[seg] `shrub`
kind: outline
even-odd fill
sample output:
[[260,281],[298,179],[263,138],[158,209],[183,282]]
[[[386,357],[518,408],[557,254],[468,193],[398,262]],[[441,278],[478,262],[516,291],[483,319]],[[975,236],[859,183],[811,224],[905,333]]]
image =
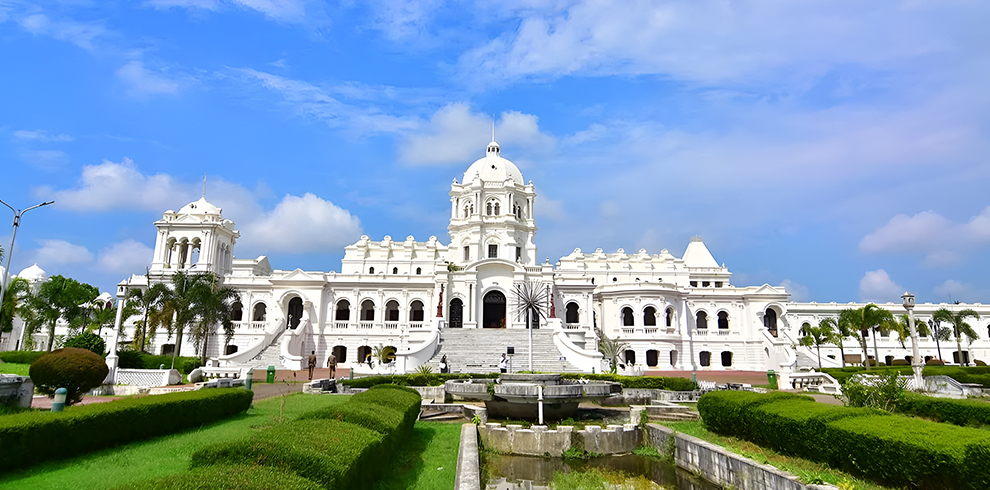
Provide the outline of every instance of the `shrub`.
[[311,479],[327,489],[369,488],[382,468],[382,435],[372,430],[349,423],[332,420],[300,420],[274,426],[248,438],[208,446],[192,454],[192,467],[223,465],[213,471],[221,471],[229,465],[251,465],[271,467]]
[[961,426],[990,426],[990,404],[981,400],[958,400],[933,397],[907,392],[903,395],[897,411],[909,415],[927,418],[939,422],[943,422]]
[[928,366],[943,366],[944,362],[940,360],[936,359],[931,359],[924,363]]
[[365,392],[354,395],[350,401],[375,404],[380,406],[392,408],[402,415],[402,423],[400,430],[399,439],[403,439],[410,434],[421,409],[422,398],[418,392],[412,389],[395,385],[377,385]]
[[977,366],[987,366],[987,363],[981,360],[975,358],[974,363]]
[[892,371],[887,371],[874,376],[870,383],[866,383],[860,378],[854,378],[847,381],[843,387],[843,396],[848,406],[855,407],[869,407],[887,411],[895,411],[902,396],[905,392],[906,380],[899,377],[899,373]]
[[[147,369],[158,369],[163,365],[166,370],[172,366],[172,355],[154,355],[142,353],[143,366],[140,368]],[[181,374],[188,374],[193,370],[203,365],[199,357],[176,357],[174,366]]]
[[128,369],[144,369],[143,360],[143,353],[130,349],[126,349],[118,351],[118,367]]
[[373,430],[383,435],[387,450],[390,454],[397,449],[400,441],[406,434],[403,414],[391,407],[369,402],[363,402],[359,400],[350,400],[346,403],[305,413],[298,420],[305,420],[320,419],[341,421],[350,423]]
[[88,453],[103,448],[176,432],[214,422],[244,411],[250,406],[253,395],[252,391],[236,388],[224,389],[212,389],[124,399],[113,402],[71,407],[60,413],[33,411],[0,417],[0,471],[26,467],[37,462]]
[[893,366],[910,366],[910,362],[908,360],[904,359],[894,359],[891,364]]
[[47,351],[5,351],[0,353],[0,360],[8,363],[31,364],[39,358],[47,354]]
[[626,376],[606,373],[598,374],[576,373],[562,373],[563,379],[582,379],[606,381],[611,381],[620,383],[623,388],[648,389],[659,389],[675,391],[693,391],[697,389],[697,384],[687,378],[675,377],[643,376]]
[[943,375],[948,376],[961,383],[971,383],[980,384],[986,387],[990,387],[990,367],[982,366],[963,367],[959,366],[946,366],[934,365],[924,367],[923,374],[930,376],[933,375]]
[[814,399],[806,396],[783,392],[774,392],[765,394],[743,391],[715,391],[704,394],[698,401],[698,410],[706,427],[714,432],[750,438],[753,431],[748,422],[753,418],[748,414],[751,409],[763,404],[781,401],[800,401],[804,403],[814,403]]
[[226,468],[222,471],[209,467],[181,474],[145,480],[118,487],[114,490],[211,490],[221,488],[244,490],[317,490],[324,488],[313,481],[294,474],[263,466],[236,466]]
[[432,373],[428,374],[416,373],[411,374],[401,375],[370,376],[352,379],[341,380],[340,383],[347,386],[355,388],[369,388],[377,385],[386,384],[405,386],[439,386],[444,384],[447,380],[456,379],[478,379],[497,378],[500,373],[491,373],[487,374],[479,373],[464,373],[448,374]]
[[104,359],[100,356],[88,350],[70,347],[55,350],[32,363],[30,370],[30,376],[38,392],[52,396],[58,388],[65,388],[67,392],[66,404],[70,405],[80,402],[84,393],[101,385],[108,374],[109,370]]
[[84,332],[69,338],[63,343],[63,347],[73,347],[88,350],[102,357],[106,352],[106,344],[104,340],[97,335],[90,332]]

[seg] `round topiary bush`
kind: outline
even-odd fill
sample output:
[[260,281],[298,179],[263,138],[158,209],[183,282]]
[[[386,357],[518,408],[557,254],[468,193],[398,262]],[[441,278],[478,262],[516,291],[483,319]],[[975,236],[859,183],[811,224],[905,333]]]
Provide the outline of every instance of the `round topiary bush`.
[[58,388],[66,388],[67,392],[66,404],[71,405],[77,403],[81,400],[84,393],[101,385],[108,374],[109,370],[104,359],[100,356],[88,350],[70,347],[55,350],[43,356],[31,364],[29,372],[30,377],[38,391],[52,397]]
[[104,355],[106,348],[106,343],[101,337],[91,332],[84,332],[72,337],[68,338],[64,343],[63,347],[71,347],[89,350],[100,356]]
[[940,360],[936,359],[931,359],[925,362],[925,364],[929,366],[943,366],[944,362]]

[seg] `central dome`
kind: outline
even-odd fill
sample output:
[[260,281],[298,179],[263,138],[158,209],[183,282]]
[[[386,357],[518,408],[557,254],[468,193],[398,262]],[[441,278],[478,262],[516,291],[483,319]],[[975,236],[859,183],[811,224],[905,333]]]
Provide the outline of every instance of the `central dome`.
[[181,209],[178,214],[205,215],[221,215],[221,209],[210,203],[204,197],[196,201],[188,204]]
[[475,175],[479,175],[483,181],[494,182],[503,182],[510,179],[515,183],[520,185],[524,185],[523,177],[517,166],[510,161],[501,157],[499,145],[493,140],[487,147],[486,156],[476,161],[465,171],[462,182],[469,183],[474,179]]

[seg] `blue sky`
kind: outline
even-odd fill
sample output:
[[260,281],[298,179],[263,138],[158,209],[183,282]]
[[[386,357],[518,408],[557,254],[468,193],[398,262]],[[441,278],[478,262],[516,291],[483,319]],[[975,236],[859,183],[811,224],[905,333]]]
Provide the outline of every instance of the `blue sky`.
[[0,0],[0,198],[20,209],[51,198],[56,205],[26,213],[13,255],[13,272],[36,262],[50,274],[68,275],[106,289],[150,262],[154,219],[201,196],[204,172],[209,174],[207,195],[243,233],[234,253],[241,258],[266,254],[276,269],[338,270],[344,246],[361,236],[447,240],[449,183],[485,152],[493,117],[502,151],[537,187],[538,248],[551,262],[577,248],[682,253],[692,235],[701,235],[715,257],[734,272],[734,285],[785,284],[798,301],[896,301],[906,288],[925,301],[990,302],[990,150],[990,4],[982,1],[690,1],[429,1],[189,0],[28,2]]

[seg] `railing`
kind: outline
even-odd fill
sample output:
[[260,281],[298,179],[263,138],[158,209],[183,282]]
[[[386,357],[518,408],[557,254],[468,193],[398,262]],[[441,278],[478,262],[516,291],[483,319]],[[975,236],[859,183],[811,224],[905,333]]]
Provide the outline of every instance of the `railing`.
[[573,330],[582,328],[581,327],[581,325],[577,323],[564,323],[564,329]]
[[384,325],[384,329],[391,330],[393,330],[398,329],[399,323],[395,322],[385,322]]
[[338,329],[347,329],[348,327],[348,322],[334,322],[333,327],[333,328]]
[[239,322],[235,322],[235,328],[238,327],[249,330],[264,330],[267,322],[263,321],[243,321]]
[[526,268],[527,272],[532,273],[538,273],[542,272],[542,267],[540,266],[534,266],[536,267],[531,266],[527,266]]
[[374,324],[373,322],[360,322],[358,325],[358,329],[372,329]]
[[424,324],[423,322],[410,322],[409,324],[409,328],[412,329],[419,329],[423,328]]
[[694,333],[696,337],[697,336],[707,336],[710,330],[706,329],[695,329]]
[[646,327],[643,331],[647,334],[655,334],[658,332],[658,328],[654,327]]
[[634,332],[634,328],[621,328],[621,332],[624,334],[633,334]]
[[727,329],[721,329],[717,330],[717,335],[722,336],[728,336],[730,333],[731,332]]

